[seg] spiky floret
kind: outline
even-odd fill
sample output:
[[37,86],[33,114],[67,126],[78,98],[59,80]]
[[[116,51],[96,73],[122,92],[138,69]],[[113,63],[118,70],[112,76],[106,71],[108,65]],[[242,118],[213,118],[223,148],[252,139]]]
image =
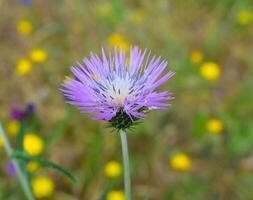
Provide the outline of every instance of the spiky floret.
[[77,61],[78,67],[71,67],[71,71],[75,75],[74,79],[69,78],[69,81],[63,84],[62,92],[67,99],[68,103],[78,106],[83,113],[92,113],[96,114],[92,119],[99,120],[105,120],[110,122],[116,129],[124,129],[128,128],[138,119],[145,118],[147,113],[142,110],[143,107],[148,110],[159,109],[163,109],[170,105],[164,102],[172,99],[170,92],[156,92],[155,90],[173,76],[174,72],[169,71],[165,75],[161,76],[167,65],[167,61],[155,56],[150,59],[150,52],[140,50],[136,47],[131,47],[129,58],[126,57],[126,53],[121,48],[120,53],[115,46],[114,54],[106,55],[102,48],[102,58],[100,58],[95,54],[91,53],[90,59],[86,58],[83,59],[85,67]]

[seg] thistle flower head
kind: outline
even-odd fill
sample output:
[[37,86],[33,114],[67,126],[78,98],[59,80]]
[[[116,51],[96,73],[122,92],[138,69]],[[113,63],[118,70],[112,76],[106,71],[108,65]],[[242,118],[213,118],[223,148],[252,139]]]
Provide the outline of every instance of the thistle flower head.
[[150,59],[150,52],[139,50],[136,46],[131,48],[129,57],[127,57],[125,53],[121,48],[119,52],[115,46],[113,54],[106,55],[103,49],[101,58],[91,52],[90,59],[84,58],[82,63],[77,62],[78,67],[71,67],[71,70],[75,77],[74,79],[69,78],[69,81],[63,83],[62,91],[67,100],[68,103],[78,106],[83,113],[96,113],[92,119],[110,121],[112,126],[118,129],[125,129],[130,127],[134,121],[141,118],[145,118],[147,110],[159,109],[163,109],[170,105],[164,101],[172,99],[170,92],[156,92],[157,88],[173,76],[174,72],[170,71],[163,75],[162,74],[167,65],[167,61],[155,56]]
[[34,104],[32,103],[30,103],[26,105],[25,109],[21,109],[17,107],[12,107],[9,114],[10,118],[10,119],[15,120],[27,120],[32,117],[35,113],[36,112],[36,108]]

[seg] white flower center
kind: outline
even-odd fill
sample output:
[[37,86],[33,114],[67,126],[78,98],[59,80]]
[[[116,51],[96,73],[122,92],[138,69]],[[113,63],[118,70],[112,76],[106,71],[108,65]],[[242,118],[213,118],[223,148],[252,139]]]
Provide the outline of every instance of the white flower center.
[[107,91],[109,96],[119,105],[122,106],[124,102],[125,98],[130,96],[130,91],[133,84],[132,85],[132,80],[127,77],[123,78],[122,78],[118,76],[107,85],[109,86]]

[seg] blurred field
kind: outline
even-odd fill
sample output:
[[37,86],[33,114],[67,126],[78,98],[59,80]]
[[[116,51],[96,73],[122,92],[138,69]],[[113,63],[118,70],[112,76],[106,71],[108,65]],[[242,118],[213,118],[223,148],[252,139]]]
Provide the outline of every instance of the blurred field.
[[[49,169],[40,168],[31,172],[32,179],[42,175],[48,176],[52,182],[52,192],[44,199],[61,200],[122,200],[119,194],[123,189],[123,177],[120,169],[113,168],[106,173],[105,167],[109,161],[113,160],[121,163],[121,149],[119,135],[108,128],[106,123],[91,120],[89,115],[80,114],[78,109],[66,104],[59,90],[61,84],[70,73],[69,67],[92,51],[100,54],[101,46],[110,51],[113,45],[123,45],[127,50],[132,43],[142,48],[151,49],[153,54],[160,55],[170,63],[169,69],[176,71],[176,75],[161,89],[172,91],[175,97],[170,108],[166,110],[151,112],[146,120],[135,128],[135,131],[128,133],[134,199],[159,200],[253,200],[253,109],[252,98],[253,84],[252,80],[253,70],[253,2],[249,0],[179,0],[175,1],[157,0],[125,0],[95,1],[81,0],[72,1],[26,0],[0,0],[0,111],[0,118],[14,147],[19,122],[10,119],[9,112],[14,107],[24,109],[27,104],[32,103],[36,106],[36,116],[27,127],[27,132],[34,133],[43,139],[42,156],[72,171],[78,178],[78,183],[72,183],[61,175]],[[8,159],[0,141],[0,200],[21,200],[25,199],[20,186],[15,176],[10,176],[6,170]],[[108,195],[113,191],[120,191],[115,195]]]

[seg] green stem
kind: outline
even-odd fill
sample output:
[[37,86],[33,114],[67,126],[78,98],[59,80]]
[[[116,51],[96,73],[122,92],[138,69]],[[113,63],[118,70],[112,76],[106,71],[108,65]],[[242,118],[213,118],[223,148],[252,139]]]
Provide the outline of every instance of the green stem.
[[121,141],[122,147],[123,160],[124,170],[124,180],[125,192],[126,200],[131,200],[131,183],[130,176],[129,159],[128,150],[127,139],[126,134],[124,130],[120,130]]
[[[19,163],[16,159],[12,159],[12,162],[14,166],[18,177],[21,185],[26,196],[28,200],[35,200],[32,194],[30,186],[26,176],[23,173],[21,169],[21,167]],[[8,138],[3,129],[1,123],[0,124],[0,137],[2,137],[3,142],[5,150],[6,150],[7,155],[11,158],[12,154],[13,154],[13,150],[11,146],[10,145]]]

